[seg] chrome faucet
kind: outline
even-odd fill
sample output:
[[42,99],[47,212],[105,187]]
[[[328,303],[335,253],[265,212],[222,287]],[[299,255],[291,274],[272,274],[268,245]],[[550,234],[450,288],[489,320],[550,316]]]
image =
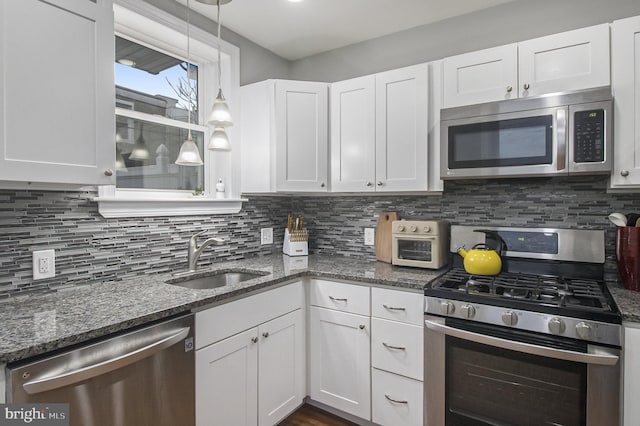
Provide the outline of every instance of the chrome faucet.
[[221,245],[219,244],[224,244],[226,240],[219,238],[214,237],[206,240],[197,248],[197,238],[207,232],[206,230],[194,234],[189,240],[188,247],[188,272],[195,272],[197,267],[197,262],[204,248],[212,244]]

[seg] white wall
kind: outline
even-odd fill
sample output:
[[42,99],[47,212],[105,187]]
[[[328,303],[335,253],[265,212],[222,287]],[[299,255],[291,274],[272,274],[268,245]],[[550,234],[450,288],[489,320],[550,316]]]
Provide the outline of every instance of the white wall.
[[331,82],[438,59],[452,55],[505,44],[569,30],[612,21],[624,17],[640,15],[640,0],[518,0],[510,3],[408,30],[298,60],[291,64],[289,75],[291,79],[326,81]]

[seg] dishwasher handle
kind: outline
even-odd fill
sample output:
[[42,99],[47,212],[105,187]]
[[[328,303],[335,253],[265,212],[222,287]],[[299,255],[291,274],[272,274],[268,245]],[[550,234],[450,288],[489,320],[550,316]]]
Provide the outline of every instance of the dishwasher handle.
[[126,366],[153,355],[162,350],[172,346],[187,337],[190,331],[190,327],[185,327],[168,336],[160,339],[150,344],[114,358],[74,370],[62,373],[52,377],[46,377],[37,379],[24,383],[23,387],[26,392],[31,395],[56,389],[74,384],[115,370]]

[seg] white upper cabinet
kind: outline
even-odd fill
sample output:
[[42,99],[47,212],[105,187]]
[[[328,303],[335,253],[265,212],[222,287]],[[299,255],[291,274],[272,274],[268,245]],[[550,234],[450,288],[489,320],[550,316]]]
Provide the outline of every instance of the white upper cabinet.
[[22,0],[0,2],[0,106],[0,181],[52,183],[57,184],[114,184],[115,141],[113,64],[114,60],[113,13],[111,0]]
[[374,182],[376,177],[375,158],[376,153],[375,142],[375,77],[371,75],[335,83],[331,87],[331,165],[332,191],[339,192],[362,192],[375,190]]
[[429,119],[428,115],[429,93],[428,64],[423,64],[335,83],[331,86],[331,162],[332,192],[404,191],[428,191],[429,156],[428,149]]
[[328,192],[328,84],[324,83],[280,80],[268,80],[241,87],[241,113],[243,122],[241,155],[242,177],[242,192]]
[[502,46],[468,53],[447,58],[443,62],[443,90],[444,96],[443,107],[447,108],[493,101],[516,98],[518,85],[517,44]]
[[609,23],[561,33],[508,45],[445,58],[443,62],[443,107],[447,108],[521,97],[537,96],[548,93],[570,91],[610,85],[610,73]]
[[640,16],[616,21],[612,25],[612,86],[614,101],[614,133],[615,137],[614,150],[614,161],[611,179],[611,186],[615,188],[622,188],[626,187],[635,188],[640,187]]

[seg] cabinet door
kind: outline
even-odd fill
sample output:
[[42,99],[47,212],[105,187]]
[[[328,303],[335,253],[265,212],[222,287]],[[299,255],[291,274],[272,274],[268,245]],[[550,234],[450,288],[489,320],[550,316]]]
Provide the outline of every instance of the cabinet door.
[[609,23],[590,27],[552,35],[522,42],[518,44],[519,65],[519,93],[521,97],[541,95],[547,93],[570,91],[610,85],[610,72]]
[[331,168],[332,192],[360,192],[375,191],[375,95],[375,76],[366,76],[332,84],[331,89]]
[[634,324],[631,326],[625,326],[624,331],[624,353],[623,386],[624,410],[623,412],[624,426],[628,426],[637,425],[637,422],[640,417],[640,407],[636,400],[640,390],[640,324]]
[[640,186],[640,17],[634,17],[613,22],[612,65],[613,72],[612,85],[614,100],[614,133],[615,137],[614,152],[614,161],[611,182],[613,187]]
[[258,409],[259,415],[258,422],[259,426],[275,425],[302,404],[305,396],[304,333],[304,326],[302,310],[300,309],[261,325],[258,331],[260,342],[259,348],[258,377]]
[[364,419],[370,420],[370,332],[370,317],[346,313],[312,306],[310,310],[310,354],[309,359],[310,381],[310,397],[314,400]]
[[424,64],[381,73],[376,75],[376,184],[376,191],[419,191],[428,189],[428,80],[428,66]]
[[327,176],[328,172],[328,86],[324,83],[287,81],[277,81],[275,86],[276,154],[276,191],[305,191],[326,192],[328,188]]
[[258,351],[258,341],[257,328],[252,329],[196,351],[196,426],[220,425],[253,426],[257,425]]
[[518,52],[516,43],[503,46],[467,53],[443,59],[443,108],[448,108],[466,105],[517,98],[518,74]]
[[114,168],[115,156],[114,84],[113,71],[114,52],[113,43],[113,13],[111,0],[22,0],[0,2],[0,105],[0,180],[77,184],[113,184],[115,176],[107,177],[104,170]]

